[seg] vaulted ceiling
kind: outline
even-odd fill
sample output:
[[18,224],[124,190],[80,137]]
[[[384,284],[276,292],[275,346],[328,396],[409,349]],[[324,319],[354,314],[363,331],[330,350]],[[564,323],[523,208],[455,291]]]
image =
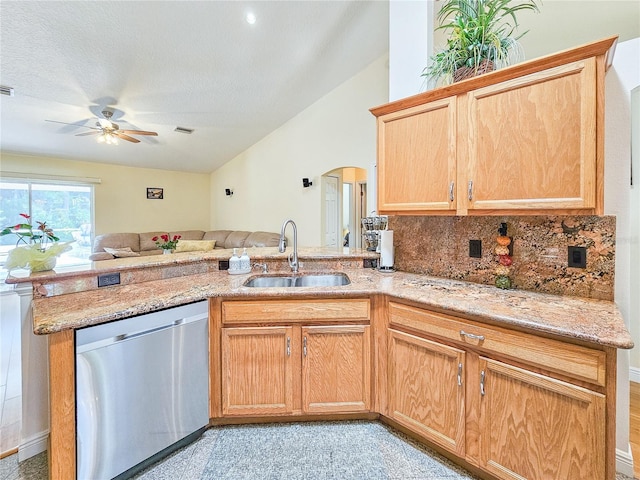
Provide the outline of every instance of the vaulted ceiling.
[[[0,2],[0,84],[14,88],[14,96],[0,96],[1,151],[154,168],[209,173],[237,155],[388,51],[388,2],[371,1],[5,1]],[[75,136],[92,131],[106,106],[114,110],[113,119],[121,129],[157,131],[158,137],[140,136],[137,144],[121,140],[117,146],[97,143],[96,136]],[[194,129],[192,134],[174,132],[176,126]],[[249,25],[245,15],[253,12],[257,22]]]

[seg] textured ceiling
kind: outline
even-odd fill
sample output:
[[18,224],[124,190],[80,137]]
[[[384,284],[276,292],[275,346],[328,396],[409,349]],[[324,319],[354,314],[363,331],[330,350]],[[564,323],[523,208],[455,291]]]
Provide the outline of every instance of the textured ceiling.
[[[388,51],[388,3],[379,1],[223,1],[1,1],[0,6],[0,84],[15,88],[15,97],[0,96],[1,151],[146,167],[209,173],[252,145]],[[139,145],[122,141],[117,146],[98,144],[94,136],[74,136],[92,126],[105,105],[116,109],[113,118],[122,128],[158,131],[158,137],[140,137]],[[249,10],[255,12],[257,23],[251,26],[243,19]],[[196,129],[190,136],[172,131],[176,126]],[[65,125],[45,120],[73,123]]]

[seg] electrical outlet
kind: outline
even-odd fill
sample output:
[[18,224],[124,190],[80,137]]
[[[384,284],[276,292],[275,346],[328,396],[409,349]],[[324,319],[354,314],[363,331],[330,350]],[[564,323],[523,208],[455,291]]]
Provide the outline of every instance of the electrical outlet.
[[229,261],[227,260],[221,260],[217,263],[219,264],[219,270],[221,271],[230,269],[229,268]]
[[482,256],[482,244],[481,240],[469,240],[469,257],[477,258],[481,258]]
[[581,268],[586,268],[586,247],[568,246],[568,267]]
[[98,275],[98,287],[102,287],[116,285],[120,284],[120,273],[109,273],[107,274]]
[[363,258],[363,268],[376,268],[377,266],[378,260],[376,259],[369,259],[365,258],[364,260]]

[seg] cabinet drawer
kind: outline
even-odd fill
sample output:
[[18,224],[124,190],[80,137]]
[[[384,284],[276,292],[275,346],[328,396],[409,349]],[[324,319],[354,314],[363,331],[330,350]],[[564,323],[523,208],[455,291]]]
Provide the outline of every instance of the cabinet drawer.
[[368,299],[347,299],[345,300],[280,300],[258,301],[237,301],[223,302],[222,306],[223,324],[302,322],[346,320],[351,321],[368,321],[370,317],[370,305]]
[[555,372],[605,387],[605,352],[534,335],[481,324],[392,302],[389,305],[390,325],[404,327],[420,332],[452,341],[481,351],[498,353],[529,364],[538,366],[548,371]]

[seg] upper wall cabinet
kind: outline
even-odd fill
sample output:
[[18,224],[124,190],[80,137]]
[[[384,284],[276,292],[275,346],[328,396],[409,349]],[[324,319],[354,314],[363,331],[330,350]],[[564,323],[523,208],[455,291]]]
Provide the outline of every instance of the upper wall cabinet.
[[603,214],[604,134],[604,74],[610,64],[617,36],[577,48],[523,63],[372,109],[378,124],[378,212],[389,214],[534,214],[552,212],[556,214]]

